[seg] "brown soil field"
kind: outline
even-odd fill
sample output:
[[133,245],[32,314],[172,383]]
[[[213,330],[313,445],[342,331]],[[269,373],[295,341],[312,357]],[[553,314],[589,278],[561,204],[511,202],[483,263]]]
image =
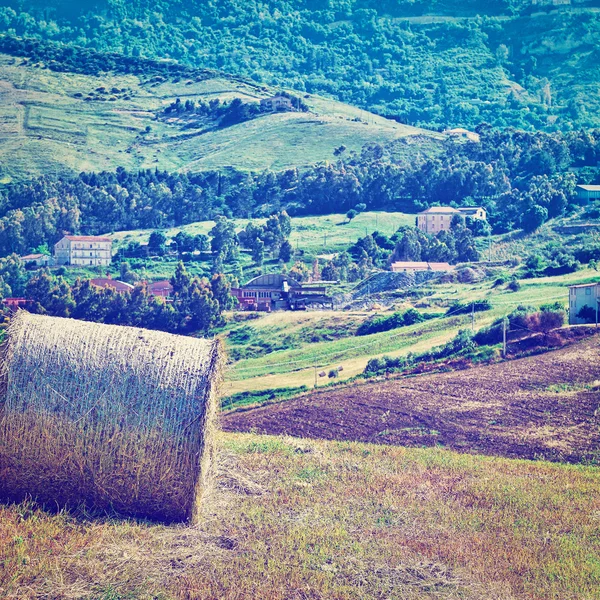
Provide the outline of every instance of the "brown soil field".
[[359,384],[317,391],[289,401],[225,414],[222,419],[224,429],[330,440],[347,440],[417,447],[440,446],[464,452],[519,458],[569,462],[600,462],[600,336],[594,337],[544,354],[458,371]]

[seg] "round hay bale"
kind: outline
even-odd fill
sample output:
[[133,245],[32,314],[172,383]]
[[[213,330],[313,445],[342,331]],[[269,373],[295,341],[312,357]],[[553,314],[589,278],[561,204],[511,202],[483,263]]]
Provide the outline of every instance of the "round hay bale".
[[30,314],[21,310],[12,318],[2,350],[0,406],[0,497],[17,502],[29,496],[46,505],[73,507],[83,504],[88,507],[126,515],[170,522],[194,522],[198,519],[199,502],[210,481],[223,353],[220,341],[205,340],[130,327],[107,325]]

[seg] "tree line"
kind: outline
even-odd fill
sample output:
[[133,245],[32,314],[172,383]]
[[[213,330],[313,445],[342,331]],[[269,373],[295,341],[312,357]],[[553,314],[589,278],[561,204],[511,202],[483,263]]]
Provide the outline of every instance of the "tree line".
[[402,152],[407,142],[402,140],[385,145],[368,145],[359,153],[343,153],[334,162],[278,172],[247,173],[230,170],[225,172],[173,173],[156,170],[128,171],[120,167],[116,172],[82,173],[78,175],[46,176],[0,188],[0,255],[29,252],[42,244],[52,245],[66,233],[98,234],[122,230],[167,228],[219,217],[266,217],[283,209],[291,216],[312,214],[351,213],[356,208],[416,212],[433,205],[461,206],[476,204],[485,207],[494,232],[504,232],[519,228],[534,230],[548,219],[560,216],[575,208],[575,175],[569,169],[578,167],[580,179],[587,183],[600,182],[600,130],[552,134],[525,132],[513,129],[498,131],[486,125],[478,128],[481,143],[466,143],[448,140],[430,154],[407,160]]
[[212,333],[215,327],[224,324],[223,311],[232,308],[236,302],[230,293],[230,284],[224,275],[216,274],[210,280],[190,276],[183,263],[179,263],[170,281],[173,287],[173,295],[168,301],[160,297],[155,297],[149,293],[146,283],[138,281],[131,291],[117,292],[113,287],[98,287],[89,280],[78,278],[72,286],[62,275],[53,274],[44,269],[28,277],[16,255],[0,261],[0,292],[1,296],[22,295],[30,301],[27,310],[37,313],[111,324],[136,326],[176,333],[200,333],[204,335]]

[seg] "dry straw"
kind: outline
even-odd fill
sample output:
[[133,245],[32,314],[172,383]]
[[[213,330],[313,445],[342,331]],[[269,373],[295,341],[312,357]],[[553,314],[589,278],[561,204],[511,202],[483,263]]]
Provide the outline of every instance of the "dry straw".
[[11,321],[2,351],[0,410],[0,497],[17,501],[29,496],[51,506],[87,506],[122,514],[171,522],[198,520],[199,500],[209,484],[214,447],[214,432],[217,416],[217,396],[221,378],[222,348],[220,342],[173,335],[136,328],[97,324],[30,314],[21,310]]

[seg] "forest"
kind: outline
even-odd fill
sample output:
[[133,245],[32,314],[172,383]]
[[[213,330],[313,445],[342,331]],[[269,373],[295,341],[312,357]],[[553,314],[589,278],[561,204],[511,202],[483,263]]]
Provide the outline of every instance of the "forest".
[[0,188],[0,251],[2,255],[28,252],[43,244],[52,245],[66,233],[100,234],[122,230],[168,228],[219,217],[266,217],[284,209],[290,216],[345,213],[364,203],[365,210],[390,210],[415,213],[431,205],[460,205],[480,204],[486,208],[493,231],[499,234],[519,227],[531,232],[549,219],[563,215],[576,207],[575,183],[600,183],[600,130],[559,134],[531,133],[510,129],[499,131],[482,125],[480,143],[465,143],[448,140],[439,155],[408,161],[396,152],[398,143],[368,146],[359,154],[340,152],[335,162],[279,172],[248,173],[231,170],[223,172],[171,173],[156,170],[86,173],[70,176],[46,176]]
[[[91,2],[23,2],[3,0],[0,4],[0,30],[10,37],[0,42],[2,51],[29,54],[32,60],[56,69],[150,73],[168,77],[202,77],[205,69],[216,69],[268,85],[332,97],[406,123],[437,130],[460,125],[472,128],[484,121],[494,126],[552,131],[598,126],[598,80],[600,16],[593,11],[565,11],[542,6],[532,15],[531,3],[524,0],[439,0],[431,3],[424,0],[337,0],[292,2],[285,0],[158,2],[110,0]],[[19,48],[15,36],[27,39],[28,49]],[[32,47],[32,40],[45,40],[50,45]],[[579,8],[599,4],[592,0],[577,3]]]

